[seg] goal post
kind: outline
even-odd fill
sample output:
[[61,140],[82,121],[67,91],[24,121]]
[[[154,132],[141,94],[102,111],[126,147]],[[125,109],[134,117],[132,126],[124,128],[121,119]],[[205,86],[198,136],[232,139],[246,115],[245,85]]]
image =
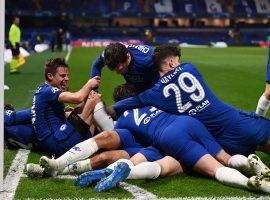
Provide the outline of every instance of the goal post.
[[4,169],[4,119],[3,121],[4,117],[3,113],[4,111],[4,78],[4,45],[5,37],[4,39],[5,29],[5,0],[1,0],[0,3],[0,114],[0,140],[0,191],[3,191]]

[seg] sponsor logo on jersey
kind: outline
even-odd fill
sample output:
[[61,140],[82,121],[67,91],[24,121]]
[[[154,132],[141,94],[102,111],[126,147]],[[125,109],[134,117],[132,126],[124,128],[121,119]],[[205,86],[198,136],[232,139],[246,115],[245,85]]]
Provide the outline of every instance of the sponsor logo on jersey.
[[189,110],[188,113],[190,115],[195,115],[199,112],[203,110],[212,104],[208,101],[210,100],[206,100],[204,101],[199,105],[198,105],[194,108]]
[[151,110],[153,113],[150,114],[150,116],[148,116],[145,118],[144,118],[143,122],[144,124],[148,124],[151,120],[152,119],[154,118],[162,112],[164,112],[153,107],[155,110]]

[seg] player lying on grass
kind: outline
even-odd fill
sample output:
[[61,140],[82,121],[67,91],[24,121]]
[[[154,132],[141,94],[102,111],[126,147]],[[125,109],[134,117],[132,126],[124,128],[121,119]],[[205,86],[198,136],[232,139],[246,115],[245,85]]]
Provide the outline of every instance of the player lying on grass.
[[120,101],[115,104],[114,108],[118,116],[126,110],[140,107],[150,105],[154,106],[164,111],[178,115],[189,115],[197,119],[203,123],[211,134],[215,137],[219,144],[223,147],[225,151],[233,155],[238,154],[248,155],[257,150],[270,154],[269,142],[270,130],[270,121],[254,113],[247,113],[236,109],[231,106],[224,103],[215,96],[204,81],[202,76],[193,64],[189,63],[179,64],[180,52],[179,48],[171,45],[163,45],[157,47],[154,52],[152,57],[155,64],[159,70],[161,78],[153,87],[143,92],[136,96]]
[[[182,173],[183,169],[179,162],[169,156],[167,156],[155,162],[141,162],[140,164],[134,164],[133,156],[130,160],[122,159],[108,166],[107,168],[86,172],[82,174],[76,179],[75,184],[77,186],[83,187],[87,187],[96,182],[101,181],[96,185],[95,190],[98,192],[108,190],[113,187],[118,183],[127,179],[155,179],[159,177],[174,175]],[[226,182],[228,179],[223,183],[237,187],[246,188],[250,189],[264,192],[269,193],[270,185],[268,179],[260,175],[261,171],[265,171],[266,168],[270,171],[268,167],[261,161],[257,155],[251,154],[248,158],[248,163],[253,171],[257,176],[253,176],[249,178],[247,184],[243,183],[237,184],[230,182]],[[140,160],[142,161],[142,156],[140,155]],[[138,156],[136,154],[134,157]],[[247,179],[247,177],[244,178]]]
[[[68,66],[63,59],[57,58],[55,59],[50,59],[45,65],[45,83],[39,86],[36,91],[33,100],[33,105],[31,109],[32,119],[32,123],[35,131],[35,135],[39,143],[40,149],[58,157],[76,144],[93,136],[94,127],[92,113],[99,100],[91,98],[90,91],[98,86],[100,82],[100,77],[95,77],[89,80],[81,89],[76,92],[68,92],[69,84],[69,70]],[[69,115],[66,119],[64,108],[64,103],[70,103],[79,104]],[[111,118],[107,118],[111,123],[110,129],[113,129],[113,123]],[[106,117],[105,119],[102,121],[106,121]]]
[[152,86],[159,79],[159,75],[154,65],[151,57],[154,50],[151,46],[145,45],[135,45],[131,44],[126,46],[120,43],[110,43],[105,49],[102,53],[93,63],[90,77],[92,78],[96,76],[101,76],[101,71],[105,64],[109,69],[114,71],[119,74],[123,75],[127,83],[134,85],[137,91],[142,91]]
[[257,105],[256,112],[256,113],[260,115],[265,116],[269,108],[270,104],[270,46],[268,49],[267,69],[266,78],[265,82],[266,82],[265,90],[261,97],[260,98]]
[[129,175],[128,175],[127,179],[155,179],[159,177],[171,176],[174,175],[179,174],[184,172],[183,166],[176,160],[170,156],[166,156],[160,159],[153,162],[150,162],[145,155],[141,153],[138,153],[131,157],[129,161],[128,159],[121,159],[102,169],[89,171],[82,174],[76,179],[75,184],[77,186],[83,187],[87,187],[96,182],[108,176],[112,173],[114,168],[119,162],[123,162],[127,163],[131,170]]
[[4,138],[8,148],[12,149],[19,148],[29,149],[33,149],[37,147],[36,143],[33,137],[34,131],[31,121],[31,109],[19,111],[16,112],[14,107],[10,104],[6,104],[4,108]]
[[[248,160],[245,156],[237,155],[232,157],[225,152],[203,125],[197,120],[188,116],[181,116],[173,115],[163,112],[152,107],[146,107],[144,108],[131,110],[124,113],[119,119],[115,127],[115,131],[111,131],[103,132],[90,139],[78,144],[56,160],[48,158],[44,156],[40,158],[40,163],[48,173],[54,174],[61,170],[68,165],[80,160],[87,158],[100,149],[112,149],[119,148],[123,143],[126,144],[133,138],[131,132],[126,129],[120,129],[124,123],[133,131],[136,129],[135,137],[147,144],[156,146],[167,154],[172,156],[187,167],[196,171],[214,178],[223,183],[230,185],[235,185],[242,187],[251,188],[251,186],[256,187],[256,183],[260,181],[259,189],[268,193],[268,182],[261,180],[259,176],[253,177],[249,179],[236,170],[225,166],[240,167],[248,169],[250,168]],[[103,185],[96,191],[102,191]],[[262,172],[266,174],[270,171],[266,170]]]
[[[46,177],[54,175],[63,175],[80,174],[87,171],[96,169],[100,169],[106,167],[110,164],[113,163],[119,159],[124,159],[126,160],[132,158],[132,162],[136,165],[146,161],[150,163],[147,167],[148,167],[150,173],[147,173],[147,177],[152,177],[158,172],[160,172],[160,176],[167,176],[179,173],[183,171],[182,167],[178,161],[169,156],[164,156],[167,158],[163,160],[164,154],[157,149],[151,146],[149,147],[143,148],[140,144],[136,142],[135,138],[131,135],[130,135],[132,139],[128,140],[129,145],[125,145],[122,150],[115,150],[105,151],[88,159],[82,160],[79,161],[67,166],[63,170],[55,171],[51,173],[47,173],[40,165],[36,164],[30,163],[26,165],[26,172],[29,177]],[[150,162],[157,161],[160,166],[158,170],[156,166],[152,167],[153,163]],[[134,180],[142,176],[144,174],[138,174],[133,176]],[[158,171],[153,171],[151,170],[156,170]],[[101,174],[96,174],[99,176]]]
[[[192,168],[196,171],[217,179],[219,181],[225,184],[249,188],[248,184],[255,186],[257,182],[260,182],[259,189],[268,192],[268,182],[261,180],[259,176],[249,179],[236,170],[228,167],[226,167],[212,157],[212,155],[223,163],[228,165],[229,162],[232,167],[233,165],[250,168],[246,157],[240,155],[236,155],[232,157],[225,153],[202,125],[196,120],[198,124],[192,124],[192,133],[194,130],[194,134],[192,135],[191,131],[185,130],[190,128],[190,124],[193,118],[183,116],[175,122],[179,122],[183,118],[186,124],[182,123],[176,127],[177,133],[175,134],[169,129],[163,131],[164,137],[159,138],[164,142],[164,146],[158,142],[160,148],[170,148],[165,152],[172,154],[181,162],[185,164],[188,167]],[[79,160],[82,160],[90,156],[99,149],[120,147],[120,136],[115,132],[119,131],[125,138],[124,142],[127,142],[127,135],[129,135],[128,131],[117,129],[115,131],[103,132],[90,139],[78,144],[56,160],[45,157],[41,157],[40,164],[50,173],[54,173],[73,163]],[[105,143],[107,137],[111,137],[109,141],[112,141],[108,144]],[[190,138],[189,135],[195,137],[198,142]],[[193,145],[191,149],[187,149],[189,145]],[[208,136],[204,136],[205,133],[208,133]],[[152,121],[150,124],[155,125]],[[183,125],[185,129],[183,129],[181,125]],[[170,140],[170,144],[166,142]],[[208,148],[210,152],[205,149]],[[156,134],[159,131],[155,131]]]

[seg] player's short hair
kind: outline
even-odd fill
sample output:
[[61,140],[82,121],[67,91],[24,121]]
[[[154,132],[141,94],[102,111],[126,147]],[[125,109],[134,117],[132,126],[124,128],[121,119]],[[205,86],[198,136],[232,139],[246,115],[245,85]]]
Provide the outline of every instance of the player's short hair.
[[104,51],[104,61],[106,65],[107,65],[110,70],[114,70],[120,63],[122,63],[126,62],[127,58],[128,49],[123,44],[116,42],[118,43],[112,43],[107,46]]
[[157,47],[156,47],[152,55],[152,59],[156,67],[159,69],[162,65],[165,59],[171,56],[178,56],[180,59],[181,54],[181,50],[178,46],[167,44],[163,44],[165,45],[161,45]]
[[65,63],[65,59],[61,58],[56,58],[52,59],[49,59],[46,63],[44,69],[45,79],[48,80],[48,78],[47,74],[50,73],[54,75],[56,74],[56,71],[58,67],[64,67],[68,68],[68,66],[66,62]]
[[118,86],[114,89],[113,96],[114,101],[117,102],[124,99],[134,96],[136,96],[138,93],[134,85],[126,83],[124,84],[122,84]]

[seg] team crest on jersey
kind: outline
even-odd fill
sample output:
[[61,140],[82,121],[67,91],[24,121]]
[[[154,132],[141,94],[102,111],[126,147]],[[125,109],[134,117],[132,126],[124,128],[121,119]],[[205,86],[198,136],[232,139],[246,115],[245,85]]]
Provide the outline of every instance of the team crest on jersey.
[[59,91],[61,90],[56,87],[54,87],[50,90],[54,93],[57,93],[55,92]]
[[67,126],[68,125],[65,124],[61,125],[60,130],[61,131],[65,131],[67,127]]

